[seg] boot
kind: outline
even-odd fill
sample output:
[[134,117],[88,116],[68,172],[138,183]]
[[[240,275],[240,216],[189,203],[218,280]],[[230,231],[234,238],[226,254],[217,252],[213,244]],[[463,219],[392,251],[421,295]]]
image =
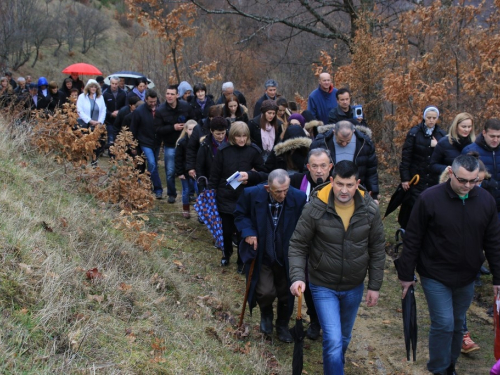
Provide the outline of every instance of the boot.
[[310,339],[312,340],[316,340],[319,338],[321,327],[317,317],[310,317],[311,322],[306,332],[306,336]]
[[453,363],[451,363],[449,367],[447,369],[446,375],[457,375],[456,371],[455,370],[455,364]]
[[191,218],[190,217],[190,205],[188,204],[183,204],[183,217],[187,219]]
[[286,343],[291,343],[294,341],[288,327],[288,320],[276,320],[276,330],[278,337],[279,340]]
[[261,308],[261,316],[260,331],[265,334],[268,335],[272,335],[273,327],[272,320],[273,322],[273,314],[272,305],[271,307]]

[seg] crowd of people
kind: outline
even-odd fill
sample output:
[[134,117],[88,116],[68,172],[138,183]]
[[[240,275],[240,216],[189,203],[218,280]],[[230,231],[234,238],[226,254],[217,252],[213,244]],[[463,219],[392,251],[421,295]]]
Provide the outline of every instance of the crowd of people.
[[[368,274],[366,301],[368,307],[377,305],[385,266],[385,238],[378,203],[379,188],[377,155],[371,132],[360,105],[354,106],[349,88],[335,88],[328,73],[320,74],[317,88],[309,94],[308,109],[300,112],[296,103],[280,96],[278,82],[272,79],[263,82],[264,93],[256,102],[251,115],[245,96],[230,82],[223,83],[219,98],[212,97],[203,83],[192,85],[186,81],[167,87],[162,98],[155,90],[147,89],[147,78],[138,78],[131,91],[119,76],[111,76],[107,86],[102,76],[83,82],[73,73],[59,86],[41,76],[35,84],[30,77],[13,79],[9,71],[0,80],[0,104],[23,103],[27,110],[42,109],[52,111],[66,102],[76,103],[79,126],[92,129],[99,124],[106,125],[107,139],[96,152],[96,160],[124,127],[129,127],[139,146],[130,153],[144,155],[156,198],[163,199],[164,193],[158,165],[161,146],[163,150],[168,204],[177,202],[176,177],[181,181],[183,216],[190,219],[190,203],[205,189],[215,189],[223,236],[221,266],[227,267],[237,245],[237,270],[250,278],[249,307],[259,305],[261,316],[260,330],[270,336],[275,326],[279,341],[293,342],[288,327],[294,304],[293,297],[304,293],[310,321],[307,336],[315,341],[323,330],[323,361],[325,374],[342,374],[353,325],[364,293],[364,280]],[[497,182],[500,178],[500,119],[487,120],[481,133],[477,136],[473,116],[467,113],[457,114],[447,133],[439,123],[440,111],[435,105],[424,109],[421,122],[408,132],[402,151],[400,174],[402,188],[408,192],[397,219],[405,231],[404,252],[396,264],[404,295],[418,272],[428,304],[431,321],[428,370],[435,374],[457,374],[455,366],[460,352],[469,353],[480,348],[470,337],[465,318],[480,272],[491,272],[482,266],[486,255],[493,278],[495,296],[500,294],[500,192]],[[275,325],[273,307],[275,298],[277,302]],[[228,183],[235,174],[237,183]]]

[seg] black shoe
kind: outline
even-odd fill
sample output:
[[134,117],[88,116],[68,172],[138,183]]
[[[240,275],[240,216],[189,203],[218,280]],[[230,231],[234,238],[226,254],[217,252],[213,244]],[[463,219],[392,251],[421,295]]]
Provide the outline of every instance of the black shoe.
[[156,199],[160,200],[164,197],[162,197],[162,193],[160,192],[159,192],[155,193],[155,195]]
[[177,198],[173,196],[169,196],[168,199],[168,203],[172,203],[171,204],[175,203],[176,199]]
[[316,340],[319,338],[321,329],[320,325],[318,321],[311,321],[311,322],[306,332],[306,336],[310,339],[312,340]]
[[272,335],[273,327],[272,321],[273,319],[273,315],[265,314],[261,315],[260,331],[265,334],[268,335]]
[[204,223],[203,219],[199,216],[198,217],[198,221],[200,224],[204,224]]
[[189,201],[192,202],[196,202],[197,198],[196,200],[196,197],[192,196],[189,196]]
[[480,271],[481,274],[484,275],[488,275],[492,273],[484,266],[481,266]]
[[475,279],[474,284],[475,287],[481,287],[483,284],[480,278],[476,278],[478,279]]
[[276,330],[278,337],[279,340],[286,343],[291,343],[294,341],[292,336],[290,333],[288,326],[287,321],[276,321]]
[[456,371],[455,370],[455,364],[452,363],[447,369],[446,375],[457,375]]
[[221,262],[221,266],[225,267],[229,265],[229,258],[227,257],[222,257]]

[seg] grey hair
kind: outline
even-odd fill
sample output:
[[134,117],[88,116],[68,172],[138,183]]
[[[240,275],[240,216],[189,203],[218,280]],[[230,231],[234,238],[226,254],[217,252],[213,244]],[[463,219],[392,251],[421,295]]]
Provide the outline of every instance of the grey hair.
[[25,78],[23,77],[18,77],[17,81],[20,82],[26,82]]
[[308,163],[309,163],[310,157],[313,156],[319,157],[320,156],[324,154],[327,155],[331,163],[333,162],[332,160],[330,151],[328,149],[320,148],[314,148],[309,151],[307,158]]
[[232,82],[226,82],[222,84],[222,91],[224,91],[229,88],[233,88],[234,90],[234,86]]
[[290,180],[289,176],[287,171],[283,169],[275,169],[269,174],[268,179],[268,185],[272,185],[273,182],[276,181],[280,184],[282,184],[289,180]]
[[473,172],[477,170],[479,171],[479,162],[477,158],[471,155],[459,155],[459,156],[455,158],[452,164],[452,171],[456,174],[461,166],[462,167],[467,171],[470,172]]
[[355,128],[354,129],[354,124],[348,121],[343,120],[338,122],[335,125],[334,130],[336,134],[342,133],[346,130],[349,130],[350,132],[354,132]]
[[112,80],[118,80],[116,81],[120,82],[120,78],[119,76],[113,75],[114,76],[110,76],[109,78],[110,82]]
[[264,86],[267,90],[268,87],[278,87],[278,85],[277,81],[276,81],[272,79],[269,79],[265,82]]

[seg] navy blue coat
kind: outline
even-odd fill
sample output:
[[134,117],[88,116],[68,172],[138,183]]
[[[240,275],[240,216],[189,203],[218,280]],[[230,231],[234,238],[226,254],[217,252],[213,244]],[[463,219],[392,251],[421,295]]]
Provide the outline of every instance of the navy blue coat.
[[460,139],[460,142],[453,141],[450,145],[449,138],[449,134],[439,140],[432,154],[430,162],[430,169],[432,174],[438,179],[447,166],[451,166],[452,163],[455,158],[460,155],[462,150],[471,143],[471,139],[469,137]]
[[[234,213],[236,227],[241,233],[242,243],[247,236],[256,236],[258,243],[257,252],[248,246],[241,247],[247,253],[240,253],[241,259],[253,259],[257,254],[257,258],[251,281],[248,299],[250,310],[256,305],[255,294],[255,290],[259,277],[265,251],[264,247],[265,243],[266,233],[270,225],[269,220],[264,220],[268,215],[269,193],[265,190],[264,183],[256,186],[247,188],[243,192],[238,199]],[[289,267],[288,262],[288,251],[290,239],[306,202],[306,194],[300,190],[290,187],[286,196],[284,203],[284,210],[282,214],[284,222],[283,250],[288,282],[290,286],[288,271]],[[288,306],[293,311],[294,299],[293,294],[289,293],[289,299]]]
[[491,179],[488,181],[485,180],[482,185],[487,182],[484,186],[493,196],[495,199],[498,213],[500,210],[500,190],[498,184],[500,180],[500,146],[495,149],[491,149],[486,143],[482,134],[481,134],[476,138],[475,142],[463,149],[462,154],[466,154],[471,151],[475,151],[479,153],[480,158],[491,175]]

